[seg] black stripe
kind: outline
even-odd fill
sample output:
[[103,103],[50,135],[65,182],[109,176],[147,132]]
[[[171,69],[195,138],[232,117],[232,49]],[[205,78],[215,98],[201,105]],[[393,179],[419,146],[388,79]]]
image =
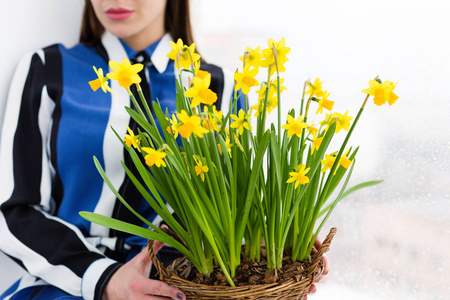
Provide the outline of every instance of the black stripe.
[[64,265],[81,278],[88,267],[96,260],[103,258],[105,257],[98,253],[90,251],[80,240],[76,233],[63,224],[55,220],[46,218],[41,212],[36,210],[31,207],[23,205],[3,211],[5,218],[6,219],[11,233],[29,248],[45,258],[51,265]]
[[32,294],[29,299],[32,300],[43,290],[45,286],[43,285],[39,286],[36,286],[34,289]]
[[57,139],[62,112],[61,107],[61,98],[63,91],[63,81],[62,60],[58,45],[53,45],[44,49],[45,57],[45,76],[47,84],[47,88],[49,95],[55,103],[55,108],[53,114],[53,121],[50,139],[50,159],[55,171],[55,175],[52,180],[52,197],[54,200],[56,205],[55,209],[52,213],[56,215],[61,204],[64,191],[62,181],[58,170],[57,155]]
[[210,89],[216,93],[218,97],[217,101],[214,105],[216,106],[217,110],[221,110],[221,106],[222,102],[224,87],[224,73],[222,69],[222,68],[212,64],[205,64],[207,63],[200,65],[200,69],[209,72],[211,75],[211,80]]
[[105,48],[101,42],[99,42],[94,46],[99,55],[108,63],[109,63],[109,57],[107,52]]
[[38,54],[34,54],[31,60],[29,72],[24,87],[18,122],[13,143],[13,169],[15,186],[10,200],[6,202],[2,205],[2,209],[10,205],[25,204],[40,204],[41,199],[40,192],[41,173],[42,167],[42,137],[39,129],[38,116],[41,103],[41,92],[45,83],[43,74],[44,72],[44,66]]
[[115,263],[108,267],[103,273],[99,279],[95,288],[94,295],[94,300],[98,300],[102,299],[103,294],[104,290],[105,289],[107,284],[111,278],[117,270],[119,268],[123,265],[119,263]]

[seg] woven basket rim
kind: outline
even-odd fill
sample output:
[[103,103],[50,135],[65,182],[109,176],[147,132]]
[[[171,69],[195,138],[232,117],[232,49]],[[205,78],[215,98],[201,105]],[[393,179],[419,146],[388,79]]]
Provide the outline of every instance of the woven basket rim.
[[[236,286],[237,287],[227,286],[217,286],[195,283],[177,276],[170,268],[166,268],[157,258],[153,250],[153,240],[148,240],[148,251],[160,280],[180,289],[185,293],[188,299],[268,299],[267,296],[271,299],[302,299],[316,279],[322,274],[324,267],[322,257],[329,247],[333,238],[337,231],[336,227],[331,229],[329,233],[317,251],[312,254],[311,262],[305,270],[305,276],[298,281],[293,278],[287,281],[264,284]],[[175,238],[179,239],[173,231],[168,228],[163,230]]]

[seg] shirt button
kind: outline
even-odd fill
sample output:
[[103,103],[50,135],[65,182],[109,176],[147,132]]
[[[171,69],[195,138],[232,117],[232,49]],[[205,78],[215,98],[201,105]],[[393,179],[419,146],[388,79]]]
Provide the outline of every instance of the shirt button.
[[140,55],[136,57],[136,61],[139,63],[143,62],[144,61],[144,57],[141,55]]

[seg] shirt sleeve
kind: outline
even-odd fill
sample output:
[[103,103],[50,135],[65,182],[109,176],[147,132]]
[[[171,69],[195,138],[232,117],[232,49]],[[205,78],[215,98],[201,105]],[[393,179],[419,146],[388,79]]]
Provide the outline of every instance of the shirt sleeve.
[[15,260],[32,275],[38,277],[70,294],[88,299],[100,299],[105,284],[121,264],[106,257],[94,246],[89,243],[77,227],[56,217],[57,208],[54,199],[62,193],[58,185],[58,179],[55,175],[55,157],[51,150],[53,122],[58,109],[58,83],[54,79],[62,76],[61,58],[56,45],[25,56],[20,62],[13,79],[7,100],[1,136],[0,151],[0,249]]

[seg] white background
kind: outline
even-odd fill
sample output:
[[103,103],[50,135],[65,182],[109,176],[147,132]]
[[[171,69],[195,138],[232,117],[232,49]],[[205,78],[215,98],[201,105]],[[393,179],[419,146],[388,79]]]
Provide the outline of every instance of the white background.
[[[268,37],[278,40],[284,37],[292,50],[286,65],[285,84],[289,89],[282,94],[283,116],[288,108],[298,107],[303,80],[320,77],[335,103],[335,110],[355,116],[364,96],[360,91],[368,86],[368,81],[378,75],[384,80],[398,81],[396,92],[400,99],[392,107],[368,105],[350,143],[354,146],[361,146],[351,183],[356,184],[364,180],[385,179],[381,185],[351,195],[339,205],[324,228],[336,226],[338,231],[329,253],[332,266],[327,284],[318,286],[318,292],[310,299],[449,299],[450,262],[448,256],[450,245],[450,130],[448,118],[450,110],[450,38],[448,33],[450,6],[449,1],[387,0],[370,1],[350,0],[280,1],[258,0],[193,0],[191,9],[198,49],[207,60],[233,70],[241,66],[239,59],[246,46],[265,48]],[[14,67],[24,53],[55,42],[73,45],[77,39],[82,0],[21,0],[17,1],[3,1],[2,6],[8,13],[1,20],[1,36],[0,109],[4,101]],[[0,291],[12,281],[12,266],[0,258]]]

